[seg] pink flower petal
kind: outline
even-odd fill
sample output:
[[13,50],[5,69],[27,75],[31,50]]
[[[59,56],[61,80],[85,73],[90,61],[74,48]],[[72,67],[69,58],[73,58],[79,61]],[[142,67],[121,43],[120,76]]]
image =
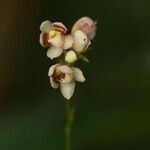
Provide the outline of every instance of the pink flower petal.
[[67,28],[60,22],[54,22],[52,25],[53,29],[57,31],[62,33],[64,36],[67,32]]
[[89,39],[93,39],[95,35],[96,29],[96,22],[94,22],[91,18],[87,17],[83,17],[81,18],[73,25],[72,32],[73,33],[78,30],[79,30],[83,31],[86,35],[87,33],[87,35]]

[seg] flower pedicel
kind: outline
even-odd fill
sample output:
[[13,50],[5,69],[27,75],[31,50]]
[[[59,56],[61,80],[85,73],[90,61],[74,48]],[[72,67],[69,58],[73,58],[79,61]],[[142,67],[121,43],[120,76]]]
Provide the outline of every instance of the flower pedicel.
[[91,41],[90,40],[94,38],[96,30],[96,22],[94,22],[91,18],[87,17],[83,17],[77,21],[73,26],[71,34],[66,33],[68,32],[68,31],[66,27],[60,22],[56,22],[52,23],[48,20],[43,22],[40,27],[41,34],[40,35],[40,43],[43,47],[48,49],[47,52],[47,56],[51,59],[57,58],[58,56],[59,60],[58,63],[50,67],[48,74],[50,78],[50,82],[52,87],[56,89],[56,88],[60,87],[61,92],[64,97],[69,100],[72,96],[74,92],[75,87],[75,83],[76,81],[80,82],[84,82],[85,78],[82,72],[79,68],[74,67],[74,63],[79,59],[86,61],[89,60],[82,54],[85,53],[91,43]]

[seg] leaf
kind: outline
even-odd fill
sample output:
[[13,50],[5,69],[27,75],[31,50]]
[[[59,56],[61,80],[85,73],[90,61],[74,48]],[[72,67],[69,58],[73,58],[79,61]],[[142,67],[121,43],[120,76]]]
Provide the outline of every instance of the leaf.
[[79,57],[78,58],[83,61],[88,62],[89,62],[89,59],[85,56],[81,54],[77,56]]

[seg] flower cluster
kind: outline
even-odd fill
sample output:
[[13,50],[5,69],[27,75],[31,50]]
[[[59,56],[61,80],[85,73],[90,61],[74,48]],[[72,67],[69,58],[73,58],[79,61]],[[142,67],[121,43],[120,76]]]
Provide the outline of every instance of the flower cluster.
[[77,21],[73,26],[72,29],[71,34],[68,34],[68,31],[66,27],[60,22],[56,22],[52,23],[48,20],[43,22],[40,26],[41,33],[40,36],[40,43],[43,47],[48,49],[47,53],[47,57],[51,59],[58,58],[58,63],[50,67],[48,74],[50,78],[51,87],[56,88],[60,87],[62,94],[66,99],[70,99],[72,96],[74,92],[75,86],[75,81],[81,82],[85,82],[85,78],[82,72],[79,68],[74,67],[75,62],[79,59],[81,59],[85,61],[89,60],[82,54],[86,52],[86,51],[91,43],[90,41],[94,38],[96,30],[96,22],[94,22],[91,18],[87,17],[83,17]]

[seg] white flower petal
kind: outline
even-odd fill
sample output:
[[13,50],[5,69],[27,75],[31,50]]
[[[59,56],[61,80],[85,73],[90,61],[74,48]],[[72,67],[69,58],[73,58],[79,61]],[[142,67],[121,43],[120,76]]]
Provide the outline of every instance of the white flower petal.
[[52,87],[56,89],[59,87],[59,86],[60,85],[55,82],[54,81],[52,77],[50,77],[50,82]]
[[48,76],[51,76],[53,74],[54,70],[58,65],[59,67],[59,64],[54,64],[56,65],[52,65],[49,69],[48,74]]
[[62,54],[63,50],[62,48],[50,47],[47,52],[47,57],[49,57],[51,59],[58,57]]
[[74,92],[75,88],[75,82],[74,81],[69,83],[63,83],[65,84],[61,83],[60,86],[61,92],[64,97],[68,100],[71,98]]
[[49,32],[52,26],[52,23],[48,20],[47,20],[41,23],[43,24],[40,25],[40,29],[42,32],[46,32],[44,31]]
[[74,39],[73,46],[73,48],[75,51],[80,53],[81,52],[85,49],[87,44],[88,44],[88,39],[87,35],[83,32],[79,30],[77,30],[73,35]]
[[64,73],[70,74],[74,72],[73,71],[70,67],[66,65],[61,65],[63,66],[58,66],[58,69],[62,71]]
[[59,47],[59,48],[63,46],[64,42],[64,38],[63,37],[60,33],[56,33],[58,34],[54,37],[48,40],[49,44],[50,42],[52,46],[53,45],[55,47]]
[[66,37],[65,35],[64,47],[63,45],[64,49],[68,49],[72,47],[73,43],[73,37],[71,35],[67,35]]
[[44,47],[43,42],[43,31],[40,35],[39,41],[42,46]]
[[79,82],[84,82],[85,80],[85,78],[82,72],[79,68],[73,67],[72,66],[74,76],[74,80],[75,80]]

